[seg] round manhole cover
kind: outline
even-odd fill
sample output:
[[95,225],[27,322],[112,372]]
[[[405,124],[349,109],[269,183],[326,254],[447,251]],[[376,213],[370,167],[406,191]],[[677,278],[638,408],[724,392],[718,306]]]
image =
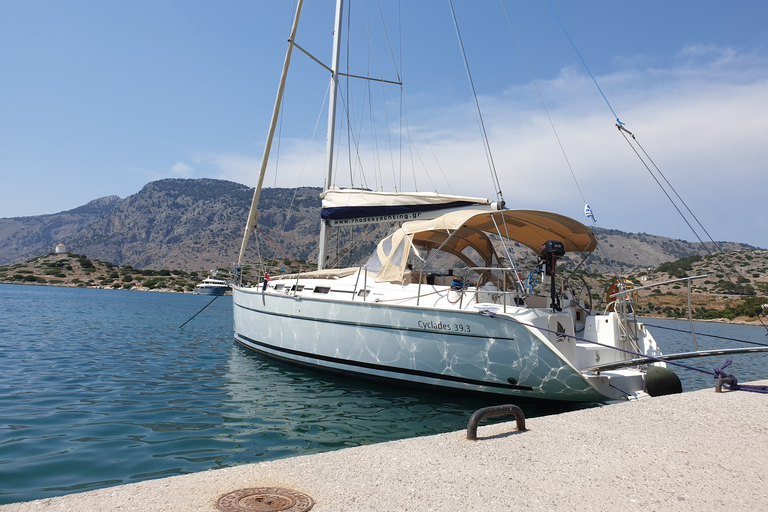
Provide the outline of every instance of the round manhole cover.
[[248,488],[229,493],[219,498],[216,507],[223,512],[305,512],[310,510],[315,502],[307,495],[293,490],[278,488]]

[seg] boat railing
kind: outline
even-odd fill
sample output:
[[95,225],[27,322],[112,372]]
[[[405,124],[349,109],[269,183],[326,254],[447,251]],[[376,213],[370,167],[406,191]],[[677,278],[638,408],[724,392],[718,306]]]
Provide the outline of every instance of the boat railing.
[[[355,301],[357,296],[362,296],[363,301],[367,301],[366,300],[368,294],[367,283],[367,274],[368,276],[367,266],[361,265],[357,274],[352,296],[352,300]],[[360,279],[361,274],[363,277],[363,288],[358,291],[358,286]]]
[[606,310],[612,305],[619,317],[622,331],[622,335],[627,337],[631,343],[637,344],[637,322],[635,316],[635,306],[636,302],[633,298],[638,291],[657,287],[663,285],[672,284],[680,282],[687,282],[687,301],[688,317],[691,330],[692,340],[696,351],[699,350],[694,328],[693,321],[691,295],[691,282],[696,279],[706,278],[709,275],[700,275],[696,276],[692,276],[654,283],[638,287],[626,288],[610,295],[610,297],[615,297],[614,301],[609,303]]
[[[422,296],[429,294],[422,294],[422,285],[436,285],[435,277],[452,278],[450,283],[443,282],[438,284],[451,287],[448,300],[454,304],[458,303],[460,309],[464,307],[464,303],[468,294],[488,294],[493,297],[497,297],[505,313],[508,306],[519,307],[525,305],[525,299],[529,294],[525,293],[522,283],[521,273],[525,271],[516,267],[474,267],[470,267],[441,269],[419,270],[417,280],[418,284],[417,301],[417,306]],[[477,275],[477,281],[485,281],[482,287],[472,280],[472,273]],[[455,298],[451,300],[451,291],[455,292]]]
[[260,286],[263,282],[264,278],[263,274],[256,274],[250,273],[252,270],[249,265],[242,265],[236,262],[230,265],[231,282],[237,286],[244,286],[248,285],[253,286]]
[[298,297],[301,290],[299,283],[299,280],[301,276],[301,267],[299,267],[299,269],[296,274],[295,281],[295,283],[293,287],[293,296],[294,298]]

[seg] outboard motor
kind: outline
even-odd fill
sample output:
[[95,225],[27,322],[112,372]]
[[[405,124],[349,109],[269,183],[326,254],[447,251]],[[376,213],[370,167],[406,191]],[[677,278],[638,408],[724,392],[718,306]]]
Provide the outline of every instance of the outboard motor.
[[556,291],[555,278],[556,272],[557,260],[565,254],[564,244],[560,241],[554,240],[548,240],[541,248],[539,258],[539,264],[544,266],[545,275],[551,276],[551,298],[552,302],[549,306],[555,311],[562,311]]

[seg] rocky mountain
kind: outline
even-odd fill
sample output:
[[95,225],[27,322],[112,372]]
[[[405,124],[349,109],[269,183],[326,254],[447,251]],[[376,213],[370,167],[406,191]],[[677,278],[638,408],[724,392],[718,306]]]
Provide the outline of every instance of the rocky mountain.
[[[120,265],[130,265],[136,268],[166,268],[201,270],[228,266],[237,257],[254,189],[233,182],[207,179],[165,179],[147,184],[141,191],[124,199],[114,196],[95,200],[77,209],[50,215],[4,219],[0,219],[0,265],[20,262],[51,252],[58,243],[66,244],[67,251]],[[287,254],[309,254],[319,231],[315,218],[320,202],[318,189],[266,189],[261,195],[259,229],[269,237],[277,228],[287,235],[276,239]],[[261,254],[271,258],[276,251],[267,244]],[[248,257],[255,260],[257,244],[250,244]]]
[[[17,263],[52,252],[57,243],[65,243],[69,252],[120,265],[151,269],[203,270],[228,267],[237,257],[254,189],[233,182],[209,179],[164,179],[147,184],[141,191],[124,199],[114,196],[97,199],[75,209],[50,215],[0,219],[0,266]],[[318,188],[283,189],[275,188],[262,191],[260,204],[259,231],[252,238],[246,257],[251,262],[265,257],[277,260],[316,261],[320,201]],[[605,255],[597,250],[582,269],[594,272],[603,272],[608,269],[607,255],[622,271],[652,267],[687,256],[707,254],[705,249],[699,244],[641,233],[637,234],[611,230],[597,229]],[[341,230],[339,239],[333,239],[330,254],[343,265],[354,265],[365,261],[376,241],[387,228],[380,226]],[[722,250],[744,250],[752,247],[737,243],[721,243]]]
[[94,222],[110,213],[123,200],[116,196],[110,196],[95,200],[75,209],[55,214],[25,217],[0,219],[0,264],[20,262],[33,257],[52,251],[55,245],[77,236]]
[[[710,252],[726,252],[757,249],[756,247],[741,243],[731,242],[717,242],[717,248],[710,242],[707,247],[699,243],[693,243],[678,239],[656,236],[643,233],[629,233],[616,230],[598,228],[594,230],[606,255],[620,267],[629,270],[635,267],[648,268],[655,268],[664,263],[695,255],[706,255]],[[592,265],[607,267],[608,260],[601,254],[600,250],[596,250],[590,259]]]

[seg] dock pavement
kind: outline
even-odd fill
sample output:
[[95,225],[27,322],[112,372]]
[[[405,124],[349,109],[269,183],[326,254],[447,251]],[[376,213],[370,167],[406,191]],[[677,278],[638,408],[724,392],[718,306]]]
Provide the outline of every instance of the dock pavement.
[[[311,512],[362,511],[608,511],[749,511],[768,510],[768,395],[742,391],[715,392],[714,388],[536,418],[525,418],[526,432],[515,431],[515,421],[479,426],[477,442],[466,440],[466,430],[389,442],[146,481],[59,497],[0,506],[0,512],[25,511],[215,512],[219,497],[246,488],[281,488],[304,493],[314,501]],[[267,503],[253,510],[294,510]]]

